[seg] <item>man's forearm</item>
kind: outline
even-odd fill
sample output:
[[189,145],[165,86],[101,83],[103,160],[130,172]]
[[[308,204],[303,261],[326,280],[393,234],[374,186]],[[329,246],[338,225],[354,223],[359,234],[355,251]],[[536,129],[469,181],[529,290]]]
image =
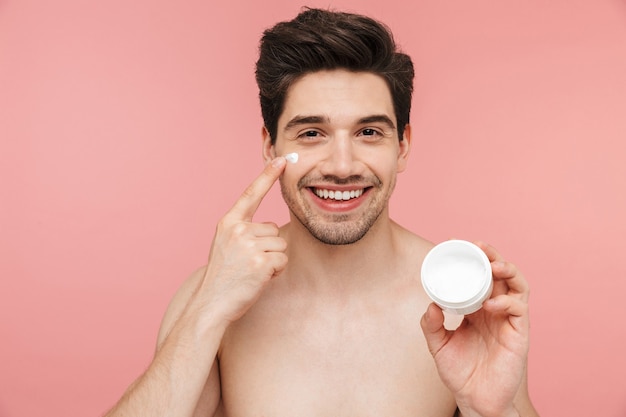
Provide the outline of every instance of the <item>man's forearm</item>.
[[[540,417],[538,413],[532,404],[529,398],[527,396],[526,400],[519,400],[515,402],[513,409],[509,414],[502,414],[502,417],[508,417],[509,415],[512,417]],[[458,407],[453,417],[484,417],[479,414],[469,412],[464,414]]]
[[127,390],[116,406],[107,413],[105,417],[114,417],[144,415],[181,416],[192,416],[204,387],[206,383],[217,353],[223,332],[217,327],[210,330],[200,330],[197,319],[192,318],[187,320],[180,320],[161,346],[149,367]]

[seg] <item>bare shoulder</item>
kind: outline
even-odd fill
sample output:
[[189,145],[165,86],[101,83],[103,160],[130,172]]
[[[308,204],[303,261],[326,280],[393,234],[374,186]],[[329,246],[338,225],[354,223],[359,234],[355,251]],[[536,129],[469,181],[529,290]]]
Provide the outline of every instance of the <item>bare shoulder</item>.
[[[407,268],[415,273],[415,277],[420,278],[421,266],[426,255],[434,246],[434,243],[396,224],[396,234],[399,244],[403,251],[403,257],[406,261]],[[461,322],[463,317],[449,314],[444,311],[445,321],[445,327],[451,330],[457,328]],[[431,301],[423,290],[420,283],[418,293],[418,297],[422,302],[422,308],[425,312],[425,306],[431,302]]]
[[198,287],[204,275],[207,266],[205,266],[195,271],[184,281],[175,294],[170,302],[162,320],[158,336],[157,345],[157,351],[182,313],[185,307]]
[[432,242],[414,233],[400,225],[394,222],[394,235],[399,249],[406,258],[415,262],[419,267],[428,252],[434,245]]

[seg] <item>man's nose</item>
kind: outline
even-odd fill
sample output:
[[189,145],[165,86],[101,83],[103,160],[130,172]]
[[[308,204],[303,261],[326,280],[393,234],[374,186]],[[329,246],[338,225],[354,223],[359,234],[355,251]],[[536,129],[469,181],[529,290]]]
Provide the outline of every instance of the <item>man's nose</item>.
[[323,175],[333,175],[342,178],[346,178],[357,173],[358,168],[355,157],[355,146],[352,140],[352,138],[347,135],[336,135],[331,141],[327,149],[327,154],[321,169]]

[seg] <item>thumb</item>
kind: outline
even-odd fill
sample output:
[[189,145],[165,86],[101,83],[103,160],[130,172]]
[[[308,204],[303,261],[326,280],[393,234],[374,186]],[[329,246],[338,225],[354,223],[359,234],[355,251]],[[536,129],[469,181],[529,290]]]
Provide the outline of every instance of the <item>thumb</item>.
[[430,303],[420,322],[422,330],[426,339],[428,347],[432,355],[435,356],[443,347],[447,342],[450,332],[445,329],[444,324],[444,316],[440,307],[433,303]]

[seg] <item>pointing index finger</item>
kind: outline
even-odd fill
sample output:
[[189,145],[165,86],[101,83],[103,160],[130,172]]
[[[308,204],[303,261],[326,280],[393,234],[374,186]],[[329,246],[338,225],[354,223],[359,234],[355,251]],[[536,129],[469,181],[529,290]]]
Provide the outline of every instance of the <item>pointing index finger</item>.
[[230,210],[228,214],[241,220],[250,221],[258,208],[261,202],[272,186],[283,172],[286,164],[285,158],[281,156],[274,159],[267,165],[261,173],[246,189]]

